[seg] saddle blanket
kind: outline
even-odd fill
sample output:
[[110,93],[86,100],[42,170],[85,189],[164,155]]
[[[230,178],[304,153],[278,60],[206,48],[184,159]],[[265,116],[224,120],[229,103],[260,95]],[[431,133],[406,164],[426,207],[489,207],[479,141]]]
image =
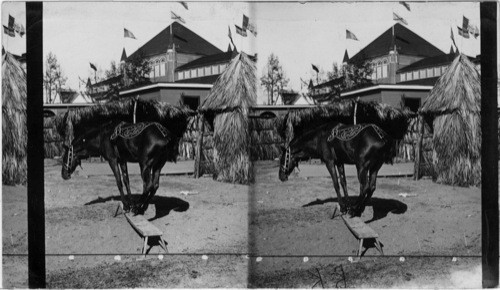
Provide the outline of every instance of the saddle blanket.
[[152,125],[156,126],[163,136],[163,137],[167,137],[168,131],[162,125],[156,122],[142,122],[134,124],[129,124],[122,121],[115,129],[113,133],[110,138],[111,140],[115,140],[118,136],[126,139],[130,139],[135,137],[142,133],[145,129]]
[[333,128],[331,133],[327,140],[329,142],[333,141],[335,138],[345,142],[351,140],[357,136],[361,132],[367,128],[372,127],[381,139],[385,139],[386,134],[381,128],[374,124],[363,124],[351,125],[344,128],[340,128],[340,124]]

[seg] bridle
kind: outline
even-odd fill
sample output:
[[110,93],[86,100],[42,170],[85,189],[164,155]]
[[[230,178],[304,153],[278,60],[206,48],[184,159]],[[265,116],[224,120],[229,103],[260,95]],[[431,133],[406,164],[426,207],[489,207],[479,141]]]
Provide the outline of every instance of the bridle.
[[284,163],[282,167],[283,172],[287,173],[286,172],[288,171],[291,161],[291,149],[289,145],[286,149],[285,154],[285,158]]
[[73,160],[74,156],[74,152],[73,145],[70,145],[68,148],[68,157],[66,163],[64,165],[65,169],[69,172],[71,168],[71,164]]

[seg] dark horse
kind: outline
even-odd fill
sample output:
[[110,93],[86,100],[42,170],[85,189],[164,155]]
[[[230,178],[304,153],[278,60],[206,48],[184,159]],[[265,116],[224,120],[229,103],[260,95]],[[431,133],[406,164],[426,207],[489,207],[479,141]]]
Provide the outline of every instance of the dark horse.
[[[142,123],[132,124],[121,121],[110,121],[100,126],[90,128],[72,141],[70,145],[66,146],[63,160],[62,179],[69,179],[77,166],[81,164],[81,159],[93,155],[100,155],[107,160],[114,174],[126,213],[132,209],[133,214],[143,214],[146,210],[150,201],[155,194],[159,186],[160,171],[167,161],[175,162],[177,158],[179,138],[174,137],[168,130],[158,123]],[[127,166],[127,162],[139,162],[143,186],[143,193],[137,204],[132,204]],[[128,194],[126,199],[123,191],[122,178]]]
[[[316,128],[292,139],[288,147],[284,148],[280,161],[279,179],[285,182],[293,169],[298,166],[298,161],[313,158],[318,158],[324,162],[331,176],[342,213],[348,212],[353,216],[361,216],[365,208],[366,203],[375,191],[377,174],[383,163],[392,163],[392,158],[396,155],[393,139],[377,126],[373,124],[346,125],[336,122],[332,122]],[[340,193],[336,168],[337,168],[346,200],[348,195],[345,177],[344,164],[352,164],[356,165],[360,187],[360,193],[356,202],[352,207],[345,202]]]

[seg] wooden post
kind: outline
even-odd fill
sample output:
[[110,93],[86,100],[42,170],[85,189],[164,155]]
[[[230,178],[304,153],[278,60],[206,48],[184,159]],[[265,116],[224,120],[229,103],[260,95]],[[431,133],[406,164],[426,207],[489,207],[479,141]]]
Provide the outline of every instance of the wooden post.
[[195,151],[195,159],[194,178],[198,178],[202,175],[201,168],[203,150],[203,146],[204,124],[204,116],[201,112],[198,116],[198,133]]
[[418,136],[417,147],[415,151],[414,172],[414,180],[416,180],[420,179],[420,169],[422,157],[422,153],[424,130],[424,119],[422,115],[421,114],[418,118],[419,125],[418,132]]

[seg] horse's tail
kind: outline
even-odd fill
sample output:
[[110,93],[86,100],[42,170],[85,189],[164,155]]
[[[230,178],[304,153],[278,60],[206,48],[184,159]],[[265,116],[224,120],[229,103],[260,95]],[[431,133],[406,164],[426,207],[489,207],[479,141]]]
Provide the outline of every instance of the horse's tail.
[[393,138],[382,129],[376,125],[371,126],[379,136],[381,140],[384,144],[382,148],[383,155],[383,159],[384,163],[391,164],[393,164],[393,161],[397,154],[397,150],[396,145]]
[[382,150],[383,150],[384,158],[384,163],[391,164],[392,166],[393,162],[393,161],[397,154],[396,142],[389,136],[387,134],[384,139],[384,143],[385,143]]

